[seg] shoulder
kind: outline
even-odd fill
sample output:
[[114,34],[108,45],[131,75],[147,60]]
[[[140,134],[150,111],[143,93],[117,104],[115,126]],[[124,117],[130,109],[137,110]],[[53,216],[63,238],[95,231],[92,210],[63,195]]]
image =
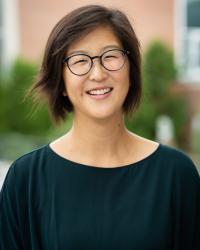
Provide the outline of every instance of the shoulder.
[[[151,170],[153,170],[157,171],[161,174],[170,174],[179,173],[180,175],[184,175],[191,174],[199,177],[198,173],[197,168],[191,159],[188,154],[186,154],[183,150],[170,146],[164,144],[160,144],[156,142],[137,135],[129,131],[131,138],[133,138],[133,145],[136,141],[140,149],[140,158],[144,159],[148,159],[148,163],[152,166]],[[132,146],[134,149],[135,150],[134,146]]]
[[181,150],[173,147],[161,144],[160,143],[158,150],[157,156],[158,160],[163,168],[167,169],[169,173],[173,173],[173,176],[175,176],[179,179],[186,182],[191,181],[196,181],[199,185],[200,183],[200,179],[199,174],[197,168],[192,160],[189,156],[188,154]]
[[174,147],[163,144],[159,144],[159,147],[160,145],[162,155],[166,157],[175,157],[175,159],[184,160],[190,160],[189,156],[182,150]]
[[181,164],[179,163],[186,165],[194,165],[193,161],[191,159],[187,153],[180,149],[170,146],[162,144],[159,145],[159,150],[160,156],[163,160],[167,160],[168,163]]
[[14,161],[11,166],[15,168],[20,168],[20,165],[22,168],[27,166],[28,165],[33,165],[34,163],[38,163],[45,160],[46,157],[48,156],[47,151],[47,145],[45,145],[33,150],[32,151],[21,156]]
[[18,182],[23,182],[23,183],[28,181],[30,176],[38,173],[43,165],[44,167],[44,163],[48,157],[47,145],[43,146],[23,155],[16,159],[10,166],[5,178],[4,183],[12,185],[13,182],[17,183]]

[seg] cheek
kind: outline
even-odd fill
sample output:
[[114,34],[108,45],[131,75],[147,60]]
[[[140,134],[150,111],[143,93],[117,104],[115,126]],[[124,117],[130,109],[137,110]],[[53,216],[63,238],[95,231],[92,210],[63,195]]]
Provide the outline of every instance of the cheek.
[[126,62],[124,66],[121,70],[116,72],[117,74],[118,80],[120,84],[121,82],[125,84],[123,85],[129,85],[130,79],[130,75],[129,77],[130,73],[130,67],[129,62]]
[[84,86],[83,79],[74,75],[73,75],[70,73],[64,75],[64,80],[65,90],[67,95],[72,102],[78,97],[82,97],[84,94]]
[[116,75],[116,82],[118,83],[118,87],[121,88],[125,89],[124,90],[125,92],[128,87],[129,89],[130,83],[129,71],[125,70],[124,71]]

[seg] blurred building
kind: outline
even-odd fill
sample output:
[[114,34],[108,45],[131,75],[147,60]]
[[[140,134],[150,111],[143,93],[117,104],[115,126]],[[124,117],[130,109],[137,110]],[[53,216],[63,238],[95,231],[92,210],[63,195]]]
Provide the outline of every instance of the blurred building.
[[30,60],[37,61],[41,59],[48,36],[55,23],[63,16],[74,8],[87,4],[99,3],[111,7],[117,7],[125,11],[133,25],[141,42],[142,49],[143,51],[151,40],[158,38],[162,40],[174,49],[176,61],[179,68],[179,79],[176,85],[175,92],[186,95],[188,99],[189,111],[192,119],[194,113],[199,111],[200,103],[200,9],[200,0],[153,0],[149,1],[143,0],[128,0],[124,1],[118,0],[91,1],[87,0],[75,0],[71,1],[63,0],[0,0],[0,66],[8,69],[15,57],[19,55]]

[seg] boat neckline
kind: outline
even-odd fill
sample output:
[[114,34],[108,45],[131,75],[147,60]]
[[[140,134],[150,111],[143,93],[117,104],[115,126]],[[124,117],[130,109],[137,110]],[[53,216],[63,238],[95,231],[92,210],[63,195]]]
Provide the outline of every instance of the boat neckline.
[[126,169],[135,166],[137,166],[153,158],[160,150],[162,146],[161,142],[160,144],[159,142],[158,145],[155,150],[144,158],[132,163],[127,164],[119,166],[111,167],[101,167],[90,165],[85,164],[80,162],[76,162],[67,158],[64,157],[59,154],[52,149],[50,145],[51,142],[46,145],[48,150],[52,153],[53,156],[62,161],[71,165],[73,165],[77,167],[85,168],[89,169],[104,170],[109,170]]

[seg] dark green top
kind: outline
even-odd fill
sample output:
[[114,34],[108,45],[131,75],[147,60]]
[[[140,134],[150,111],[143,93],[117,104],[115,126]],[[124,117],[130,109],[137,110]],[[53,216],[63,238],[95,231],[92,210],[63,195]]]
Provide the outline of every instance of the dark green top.
[[110,250],[114,249],[125,250],[200,250],[200,179],[196,168],[188,156],[176,149],[160,144],[156,151],[141,161],[131,164],[114,168],[103,168],[85,165],[68,160],[58,155],[47,145],[25,155],[16,160],[11,166],[6,177],[1,191],[0,202],[0,250],[7,250],[75,250]]

